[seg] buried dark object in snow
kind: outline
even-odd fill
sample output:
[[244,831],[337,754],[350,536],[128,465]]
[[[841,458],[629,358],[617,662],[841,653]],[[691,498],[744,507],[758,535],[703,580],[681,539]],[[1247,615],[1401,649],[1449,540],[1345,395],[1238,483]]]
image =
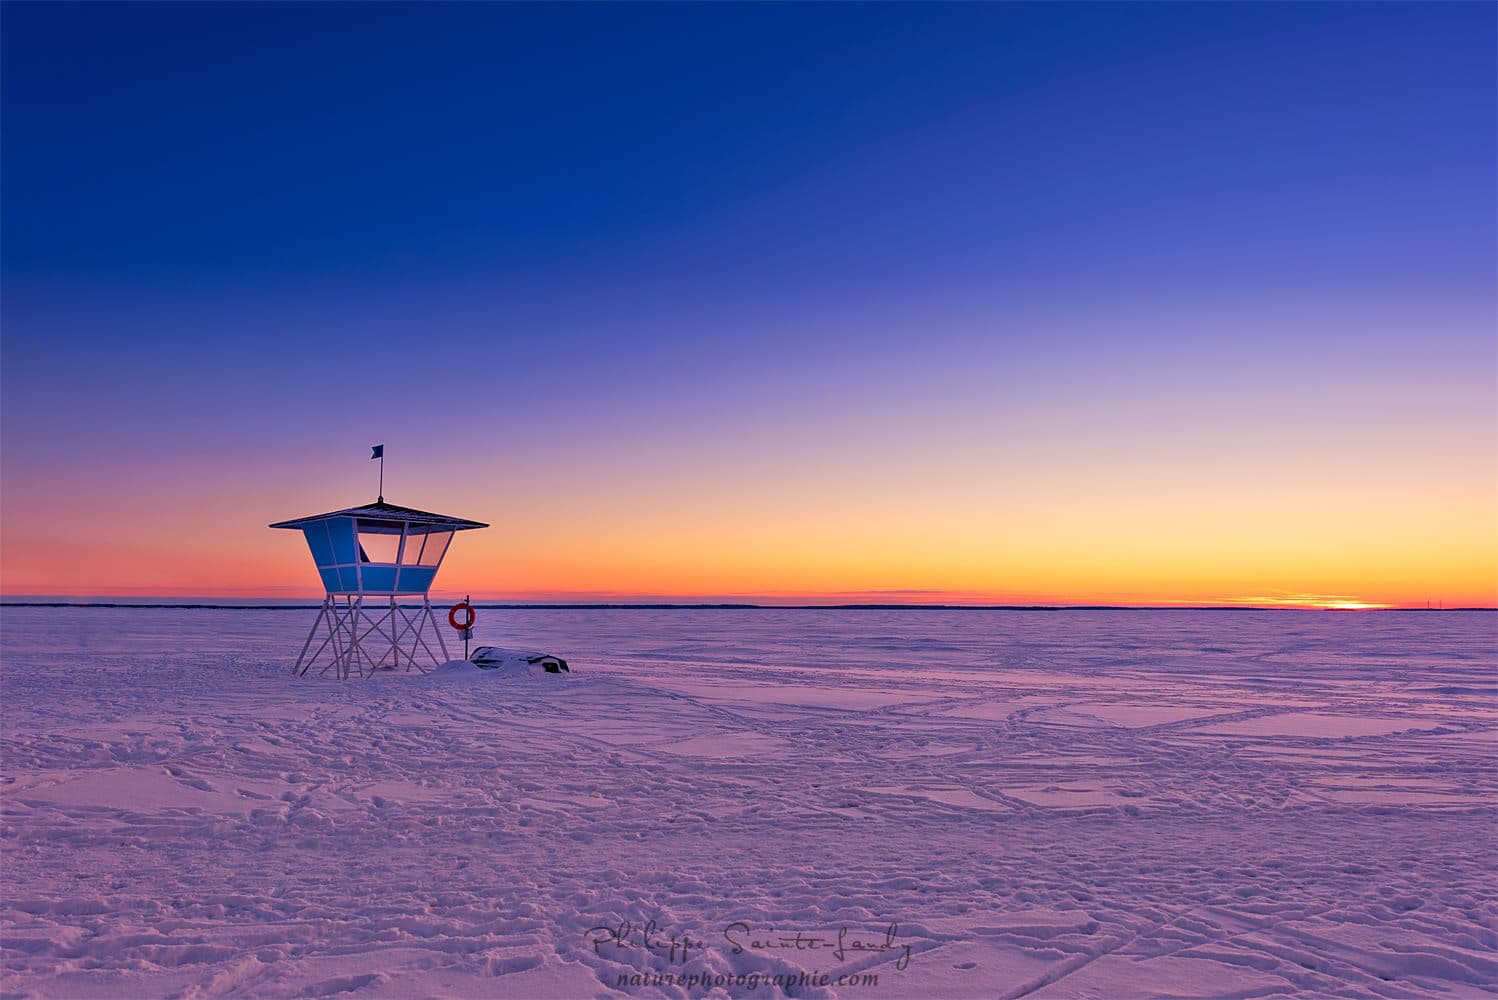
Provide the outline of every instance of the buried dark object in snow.
[[529,672],[570,673],[569,667],[566,660],[557,656],[535,652],[511,650],[488,646],[477,648],[469,660],[481,669],[509,669]]

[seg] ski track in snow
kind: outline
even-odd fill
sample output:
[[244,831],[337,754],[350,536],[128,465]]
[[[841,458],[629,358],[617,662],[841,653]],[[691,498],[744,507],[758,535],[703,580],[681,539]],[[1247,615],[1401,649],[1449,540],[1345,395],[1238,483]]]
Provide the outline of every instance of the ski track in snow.
[[[618,986],[621,973],[877,972],[879,986],[793,987],[795,997],[1482,997],[1498,995],[1498,799],[1498,645],[1492,613],[745,611],[480,611],[481,640],[557,652],[574,664],[571,678],[391,675],[345,682],[288,675],[313,612],[6,608],[0,615],[0,849],[0,993],[7,997],[780,996],[779,987]],[[896,968],[900,948],[830,957],[827,951],[729,949],[722,930],[737,920],[764,934],[852,934],[911,946],[907,967]],[[630,942],[595,946],[590,928],[648,923],[704,940],[684,961]]]

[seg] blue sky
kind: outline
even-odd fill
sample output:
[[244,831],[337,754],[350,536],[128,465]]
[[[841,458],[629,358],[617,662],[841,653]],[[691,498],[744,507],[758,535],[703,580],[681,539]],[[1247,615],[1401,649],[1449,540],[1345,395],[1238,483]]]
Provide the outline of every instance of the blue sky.
[[[1349,448],[1373,462],[1386,422],[1472,434],[1454,469],[1489,443],[1475,425],[1493,408],[1495,9],[1486,4],[500,5],[8,5],[3,14],[4,485],[12,534],[90,483],[146,507],[153,492],[269,482],[254,470],[285,464],[315,493],[337,491],[329,459],[388,438],[422,478],[568,475],[628,448],[650,475],[689,491],[698,467],[795,478],[816,463],[795,442],[845,440],[850,482],[931,473],[922,463],[886,462],[885,448],[952,431],[941,460],[960,463],[998,433],[1055,433],[1049,449],[1086,463],[1098,413],[1211,415],[1213,399],[1264,404],[1263,420],[1352,427]],[[544,387],[559,406],[495,406],[493,386]]]
[[178,288],[185,277],[226,284],[512,275],[518,282],[578,274],[632,278],[678,271],[738,284],[754,277],[931,280],[1012,270],[1063,278],[1081,267],[1268,278],[1303,269],[1306,279],[1437,269],[1482,281],[1487,230],[1470,217],[1491,186],[1492,9],[1485,5],[1076,5],[951,6],[13,5],[6,11],[5,116],[7,205],[7,276],[20,283],[135,282]]

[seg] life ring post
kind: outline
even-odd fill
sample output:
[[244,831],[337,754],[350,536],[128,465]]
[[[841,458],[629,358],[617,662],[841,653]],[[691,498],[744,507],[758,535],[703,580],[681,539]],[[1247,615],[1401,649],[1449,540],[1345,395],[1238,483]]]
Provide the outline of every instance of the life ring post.
[[[462,634],[464,641],[465,660],[469,658],[469,641],[471,637],[472,628],[476,620],[476,612],[470,603],[472,595],[465,595],[464,600],[453,605],[449,612],[448,618],[450,626]],[[460,611],[463,615],[461,625],[459,619]]]

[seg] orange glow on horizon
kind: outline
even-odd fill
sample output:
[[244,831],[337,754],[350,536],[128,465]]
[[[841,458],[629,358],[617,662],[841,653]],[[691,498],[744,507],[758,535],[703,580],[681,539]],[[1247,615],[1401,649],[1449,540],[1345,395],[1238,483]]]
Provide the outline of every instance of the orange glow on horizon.
[[[586,503],[583,499],[505,498],[503,511],[480,495],[391,499],[429,509],[477,516],[495,527],[459,535],[435,583],[434,599],[470,593],[480,600],[567,603],[795,603],[1182,606],[1242,606],[1354,610],[1498,606],[1498,544],[1458,520],[1410,520],[1400,536],[1382,533],[1382,519],[1324,515],[1297,509],[1270,516],[1262,502],[1239,513],[1220,501],[1194,509],[1152,510],[1147,499],[1114,495],[1114,510],[1091,513],[1079,505],[1011,498],[1009,517],[997,520],[966,500],[925,495],[885,496],[856,509],[845,499],[804,489],[799,497],[767,494],[674,502],[658,493]],[[6,531],[0,569],[0,595],[13,599],[23,595],[303,599],[321,596],[313,563],[299,533],[266,529],[268,521],[341,506],[269,497],[236,497],[227,513],[207,509],[175,521],[144,503],[119,515],[133,524],[129,532]],[[778,505],[789,508],[773,520],[761,513]],[[1224,532],[1218,521],[1253,529]]]
[[1396,604],[1365,601],[1354,596],[1340,595],[1290,594],[1289,595],[1224,598],[1211,604],[1225,606],[1240,606],[1266,608],[1281,607],[1332,610],[1377,610],[1401,607]]
[[[452,456],[411,442],[386,474],[385,493],[392,502],[475,518],[494,527],[459,535],[435,582],[435,599],[470,593],[484,601],[818,603],[1300,607],[1334,610],[1498,606],[1498,471],[1490,459],[1498,431],[1472,422],[1459,434],[1433,438],[1417,426],[1348,433],[1331,448],[1294,425],[1271,433],[1246,403],[1195,429],[1147,423],[1111,425],[1096,414],[1062,411],[1033,432],[995,435],[996,417],[973,407],[931,416],[928,424],[838,422],[803,433],[779,424],[655,442],[648,452],[611,437],[497,457]],[[267,523],[373,500],[375,473],[352,462],[265,455],[253,463],[208,452],[144,467],[127,456],[52,468],[44,490],[8,475],[0,540],[0,595],[227,597],[289,600],[321,596],[313,563],[298,533],[270,530]]]

